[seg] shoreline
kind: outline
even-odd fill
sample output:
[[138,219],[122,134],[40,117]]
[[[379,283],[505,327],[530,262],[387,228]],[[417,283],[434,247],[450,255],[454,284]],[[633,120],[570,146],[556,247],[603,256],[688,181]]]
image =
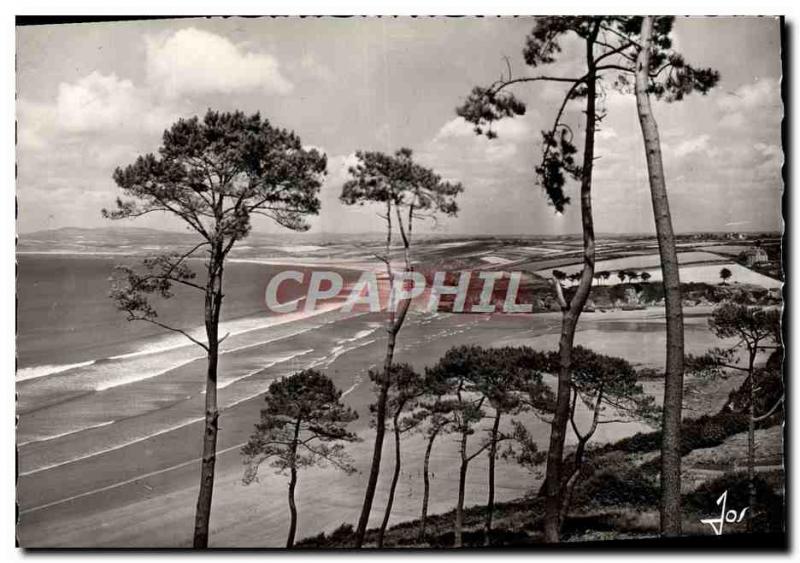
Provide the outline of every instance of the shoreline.
[[[20,496],[29,500],[21,507],[20,536],[22,545],[179,547],[189,545],[199,456],[198,423],[39,473],[20,477]],[[261,485],[248,489],[241,485],[241,459],[237,450],[249,434],[261,407],[263,390],[253,388],[254,394],[224,412],[221,422],[218,486],[212,523],[212,546],[279,546],[283,539],[286,514],[284,481],[265,466]],[[536,316],[538,323],[527,315],[499,318],[447,313],[424,325],[425,316],[399,341],[398,361],[409,361],[417,368],[433,364],[449,346],[460,344],[502,344],[511,334],[531,344],[552,338],[560,320],[560,312]],[[345,521],[354,522],[361,502],[363,477],[322,470],[302,473],[298,494],[301,517],[299,535],[305,537],[324,531],[329,532]],[[349,390],[344,401],[362,414],[353,428],[364,440],[349,450],[364,472],[371,448],[367,405],[375,399],[365,370],[382,359],[383,336],[379,329],[375,340],[345,351],[334,358],[321,348],[308,359],[326,358],[324,368],[341,390]],[[430,514],[451,510],[456,483],[449,477],[457,456],[454,441],[447,437],[439,443],[433,470],[436,476]],[[391,525],[417,517],[420,481],[415,461],[405,462]],[[516,499],[538,482],[525,469],[505,461],[497,467],[498,501]],[[604,320],[658,324],[661,310],[587,314],[588,331],[605,325]],[[484,456],[469,469],[467,505],[485,502]],[[392,456],[386,456],[371,526],[379,525],[392,465]],[[597,434],[595,443],[604,443],[643,429],[637,422],[618,427],[607,425]],[[421,460],[424,447],[418,439],[403,442],[404,460]],[[334,343],[342,335],[338,320],[325,329]],[[624,333],[613,329],[605,335],[610,342],[624,343]],[[85,534],[111,521],[116,533]],[[355,334],[374,319],[367,315],[350,327]],[[292,368],[284,366],[259,379],[265,387],[271,378]],[[57,482],[69,485],[46,492],[41,484]],[[68,451],[75,451],[66,444],[86,438],[76,435],[64,439]],[[319,339],[312,331],[299,337],[303,347],[307,338]],[[537,441],[546,439],[546,429],[538,429]],[[141,513],[152,514],[152,520],[141,521]],[[110,432],[109,428],[97,428],[94,433]]]
[[[200,386],[196,365],[172,370],[150,380],[111,387],[57,406],[59,411],[100,402],[108,409],[134,392],[155,395],[152,407],[144,414],[124,419],[124,424],[99,425],[87,430],[24,447],[18,489],[20,543],[27,547],[63,546],[82,547],[189,547],[199,458],[199,422],[195,420],[167,429],[157,426],[177,416],[196,417],[200,409]],[[217,490],[212,518],[212,545],[218,547],[261,547],[282,545],[286,517],[285,482],[265,466],[260,487],[246,489],[241,483],[242,466],[238,449],[250,434],[261,407],[263,392],[273,379],[310,364],[329,374],[339,389],[348,391],[343,400],[362,415],[353,428],[365,440],[349,449],[363,474],[352,477],[329,471],[303,472],[298,497],[301,514],[297,537],[307,537],[356,520],[362,495],[363,476],[370,454],[369,404],[375,399],[366,370],[382,361],[385,334],[380,313],[339,317],[334,310],[330,319],[303,319],[284,323],[290,333],[277,343],[269,339],[232,335],[225,369],[231,380],[224,388],[230,402],[221,417]],[[542,349],[551,349],[560,327],[561,311],[500,315],[445,312],[413,316],[398,342],[397,360],[411,363],[416,370],[434,364],[450,346],[476,344],[484,346],[525,344]],[[631,360],[660,361],[650,358],[652,349],[659,348],[665,315],[664,306],[630,310],[618,309],[582,313],[575,343],[589,343],[599,351]],[[391,525],[417,517],[421,480],[415,472],[424,449],[416,438],[404,441],[404,465]],[[438,443],[434,471],[438,477],[430,514],[451,510],[456,484],[451,477],[453,464],[457,463],[454,441],[448,438]],[[536,486],[537,480],[517,464],[499,463],[497,501],[513,500]],[[485,502],[485,461],[482,455],[469,470],[467,506]],[[250,374],[268,354],[277,354],[288,341],[294,347],[312,352],[281,365]],[[685,306],[687,334],[702,335],[707,331],[704,320],[714,305]],[[605,424],[592,441],[596,444],[607,443],[644,429],[638,422],[618,426]],[[378,526],[387,492],[393,456],[387,454],[370,526]],[[532,422],[537,441],[546,441],[546,430]],[[688,337],[693,347],[707,346],[707,339]],[[276,265],[302,268],[298,263],[269,261]],[[648,391],[657,393],[660,382],[648,383]],[[55,456],[67,461],[54,464],[46,461]],[[88,447],[102,450],[81,456]],[[103,440],[118,444],[106,448]],[[123,440],[126,435],[141,438]]]

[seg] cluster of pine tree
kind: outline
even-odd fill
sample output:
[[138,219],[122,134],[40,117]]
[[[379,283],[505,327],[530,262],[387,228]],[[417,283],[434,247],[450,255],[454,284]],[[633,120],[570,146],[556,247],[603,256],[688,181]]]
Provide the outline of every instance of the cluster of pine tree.
[[[640,414],[652,410],[635,381],[635,372],[624,360],[606,357],[573,345],[575,332],[595,279],[608,279],[608,271],[596,274],[592,197],[596,134],[604,119],[603,92],[609,88],[635,95],[643,135],[664,284],[667,320],[666,381],[662,413],[661,528],[665,536],[681,533],[680,430],[684,368],[683,326],[676,247],[669,210],[657,127],[650,105],[651,95],[672,103],[693,92],[705,93],[720,80],[717,71],[692,67],[671,47],[671,17],[537,17],[522,51],[530,69],[557,66],[563,42],[573,42],[585,52],[584,67],[574,77],[556,72],[515,77],[512,72],[487,86],[475,87],[456,112],[480,134],[495,139],[494,122],[525,114],[526,105],[510,91],[521,84],[546,82],[564,86],[564,97],[555,110],[552,127],[542,132],[542,153],[534,175],[558,213],[572,202],[566,191],[572,181],[579,185],[584,264],[568,301],[560,278],[552,281],[563,315],[558,351],[545,353],[526,349],[455,348],[422,374],[394,360],[396,342],[408,312],[408,299],[389,309],[386,321],[387,345],[383,367],[370,373],[377,395],[373,410],[374,444],[361,513],[355,530],[354,547],[362,547],[377,487],[387,426],[394,434],[395,452],[394,492],[401,461],[401,435],[423,428],[429,441],[427,465],[434,440],[445,432],[460,437],[460,483],[455,523],[456,545],[460,544],[465,478],[470,461],[485,453],[490,461],[487,529],[491,529],[495,461],[500,443],[514,444],[521,462],[545,461],[545,541],[557,542],[585,446],[600,422],[604,403],[625,404]],[[181,119],[165,132],[161,149],[115,171],[114,178],[126,197],[104,215],[115,220],[153,213],[167,213],[179,217],[198,237],[198,244],[188,251],[147,258],[142,268],[120,267],[111,295],[130,320],[145,321],[183,334],[206,352],[207,360],[202,467],[195,522],[194,547],[207,548],[219,420],[217,385],[224,268],[231,249],[249,234],[254,216],[265,216],[291,230],[307,230],[306,218],[320,211],[319,191],[326,173],[326,156],[304,146],[297,134],[275,126],[261,116],[209,111],[203,118]],[[325,461],[348,472],[353,470],[344,445],[357,438],[346,429],[356,414],[341,402],[341,394],[324,374],[308,369],[274,383],[267,394],[267,407],[245,452],[249,467],[246,479],[254,479],[259,464],[266,461],[289,476],[289,501],[292,518],[287,546],[293,545],[296,528],[294,493],[300,468]],[[345,205],[378,205],[386,224],[386,253],[380,257],[390,282],[414,272],[413,240],[415,221],[456,215],[463,186],[448,181],[413,160],[412,151],[404,148],[393,154],[361,151],[340,196]],[[203,299],[206,339],[201,339],[160,319],[150,298],[169,298],[175,284],[196,290]],[[526,428],[513,418],[528,409],[548,413],[551,430],[547,451],[537,451]],[[574,424],[575,404],[580,400],[595,411],[591,428],[580,430]],[[570,421],[579,439],[579,450],[568,468],[563,446]],[[584,121],[582,155],[570,119],[577,104]],[[207,260],[199,278],[186,261],[202,253]],[[487,438],[475,442],[476,428],[488,417],[492,424]],[[555,394],[542,382],[542,373],[556,374]],[[427,478],[421,524],[423,535],[430,487]],[[391,494],[379,536],[380,544],[392,509]],[[515,422],[513,432],[502,431],[504,418]],[[402,256],[395,262],[393,253],[399,239]]]

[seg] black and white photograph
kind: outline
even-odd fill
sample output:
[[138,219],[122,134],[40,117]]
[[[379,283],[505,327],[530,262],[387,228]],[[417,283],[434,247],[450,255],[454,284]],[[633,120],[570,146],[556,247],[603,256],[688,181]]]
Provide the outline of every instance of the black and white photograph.
[[782,16],[550,15],[545,16],[421,17],[16,17],[14,115],[15,206],[15,307],[14,452],[15,539],[18,549],[92,549],[465,550],[669,549],[673,547],[786,549],[788,543],[786,317],[786,60],[788,23]]

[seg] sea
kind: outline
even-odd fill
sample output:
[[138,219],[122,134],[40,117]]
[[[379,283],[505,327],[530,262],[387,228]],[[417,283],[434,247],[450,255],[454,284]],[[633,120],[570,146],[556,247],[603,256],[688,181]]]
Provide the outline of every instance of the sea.
[[[132,265],[140,259],[134,256],[46,254],[19,254],[17,309],[17,440],[19,535],[25,546],[184,546],[190,539],[205,389],[205,351],[184,337],[142,321],[128,321],[108,296],[115,265]],[[220,490],[214,502],[230,503],[230,511],[216,510],[215,539],[220,546],[279,545],[283,532],[285,488],[280,476],[267,474],[257,496],[241,489],[241,460],[238,451],[251,432],[269,384],[277,378],[308,367],[324,370],[342,391],[345,401],[362,415],[353,428],[366,439],[350,448],[360,473],[352,476],[313,471],[303,480],[303,535],[329,530],[356,517],[369,457],[369,405],[375,398],[367,371],[379,365],[385,352],[384,319],[380,313],[342,312],[341,301],[331,300],[310,313],[273,314],[266,306],[263,293],[270,278],[286,266],[232,261],[226,268],[221,335],[228,335],[221,347],[218,387],[222,414],[219,445]],[[555,349],[560,323],[560,314],[520,315],[412,314],[400,334],[397,358],[420,370],[434,364],[449,347],[464,344],[532,345],[542,349]],[[612,314],[585,314],[575,342],[655,368],[663,363],[663,309]],[[203,337],[203,295],[181,287],[171,299],[156,302],[160,320]],[[450,509],[455,442],[447,439],[436,449],[437,494],[431,510]],[[498,499],[518,498],[535,484],[518,465],[503,462],[498,471]],[[397,519],[413,517],[418,509],[418,467],[410,461],[401,485],[409,490],[397,499]],[[705,315],[687,318],[687,342],[694,354],[716,344],[707,329]],[[648,429],[639,423],[604,425],[601,442]],[[480,502],[485,492],[483,466],[475,466],[468,488],[469,503]],[[548,437],[546,425],[531,419],[531,430],[542,443]],[[421,437],[405,445],[416,460],[425,447]],[[300,285],[286,284],[288,300],[302,299]],[[361,272],[341,269],[346,284],[354,282]],[[143,510],[154,510],[158,518],[143,520],[136,516]],[[242,527],[243,510],[256,530]],[[269,494],[270,509],[262,508],[264,494]],[[135,525],[128,528],[119,523],[130,517]],[[270,535],[262,532],[270,521]]]
[[[184,336],[143,321],[129,321],[125,312],[118,310],[109,295],[116,265],[135,265],[140,259],[134,256],[20,254],[17,268],[17,411],[21,418],[18,427],[18,443],[23,445],[113,423],[117,418],[134,416],[164,400],[171,387],[159,380],[156,397],[129,393],[118,402],[94,398],[94,406],[79,398],[127,385],[126,391],[137,391],[133,384],[156,380],[166,373],[189,368],[187,378],[202,385],[205,351]],[[270,278],[283,267],[249,262],[230,262],[225,270],[223,307],[220,336],[228,335],[222,347],[223,355],[245,348],[257,349],[259,345],[307,330],[321,322],[331,321],[336,301],[324,303],[312,313],[275,314],[265,306],[264,291]],[[173,298],[152,300],[158,312],[158,320],[205,340],[203,321],[203,294],[192,288],[176,286]],[[224,370],[218,385],[223,389],[248,376],[239,369]],[[277,360],[284,361],[303,350],[287,350],[254,366],[253,371]],[[285,300],[302,300],[300,285],[285,284]],[[342,276],[349,280],[358,274],[342,269]],[[200,272],[203,266],[200,260],[191,265]]]

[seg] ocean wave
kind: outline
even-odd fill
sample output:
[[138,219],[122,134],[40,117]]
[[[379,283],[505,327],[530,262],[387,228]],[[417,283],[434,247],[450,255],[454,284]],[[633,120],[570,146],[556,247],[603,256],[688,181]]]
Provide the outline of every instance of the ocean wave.
[[29,367],[18,369],[15,380],[18,382],[26,381],[60,373],[74,369],[90,366],[98,360],[90,360],[88,361],[71,364],[55,365],[48,364]]
[[20,477],[28,476],[59,467],[94,457],[121,449],[182,428],[203,421],[205,417],[195,417],[197,418],[187,419],[177,424],[137,438],[84,454],[59,462],[46,465],[27,471],[18,473]]
[[[25,477],[122,449],[203,421],[204,416],[185,419],[177,423],[150,433],[103,448],[82,454],[65,460],[45,465],[20,473],[19,477]],[[362,340],[376,331],[377,327],[360,331],[352,337],[337,340],[337,345],[332,348],[331,352],[316,362],[312,363],[309,367],[316,367],[323,363],[326,368],[340,356],[363,346],[373,343],[374,339]],[[251,371],[219,385],[217,389],[222,389],[237,381],[250,377],[272,365],[278,364],[309,353],[314,350],[303,350],[278,359],[270,364]],[[263,385],[259,390],[220,405],[221,413],[236,406],[261,396],[265,393],[269,386],[276,378],[272,378]],[[344,392],[350,394],[362,380],[357,380],[355,384]],[[45,439],[54,439],[58,436],[52,436]]]
[[278,364],[287,362],[299,357],[315,351],[311,348],[287,355],[276,359],[256,369],[239,376],[237,376],[222,382],[217,385],[218,390],[224,389],[237,382],[255,375]]
[[[313,352],[312,348],[291,353],[277,358],[263,365],[256,369],[234,377],[230,379],[219,382],[217,388],[219,390],[225,389],[235,383],[253,376],[273,366],[293,360],[293,359]],[[116,421],[109,421],[103,423],[90,425],[58,434],[45,436],[19,443],[19,447],[34,443],[53,440],[88,430],[109,425]],[[176,368],[174,366],[156,373],[145,376],[135,376],[99,385],[95,389],[99,391],[109,389],[118,386],[163,374]],[[177,366],[189,363],[195,360],[190,360],[187,362],[183,362]],[[233,405],[228,405],[223,408],[227,408]],[[84,459],[80,457],[75,460]],[[264,393],[261,390],[259,394]]]
[[273,247],[286,252],[293,253],[297,253],[314,252],[320,250],[324,250],[325,247],[318,246],[314,245],[284,245],[286,246]]
[[[171,466],[153,471],[124,480],[54,501],[39,505],[29,508],[20,510],[20,514],[26,514],[55,506],[93,495],[105,492],[158,475],[159,475],[194,464],[202,458],[195,458]],[[242,443],[230,447],[218,450],[215,455],[219,456],[241,448],[246,443]]]
[[342,398],[348,395],[354,391],[364,380],[363,376],[360,374],[356,376],[353,384],[348,388],[342,392],[341,396]]
[[349,347],[342,345],[335,346],[332,350],[330,354],[312,363],[309,367],[313,369],[320,368],[318,367],[327,368],[331,366],[341,355],[345,354],[367,345],[374,343],[376,339],[372,339],[361,342],[359,342],[353,346]]
[[[342,307],[343,303],[329,303],[319,307],[315,310],[309,312],[303,311],[272,317],[264,318],[259,316],[255,317],[249,317],[221,322],[219,328],[219,334],[227,334],[231,337],[307,319],[318,315],[336,310]],[[145,345],[136,351],[111,357],[112,360],[126,359],[159,353],[196,345],[185,337],[180,335],[169,336],[160,338],[158,342]],[[187,332],[193,337],[203,342],[205,336],[205,327],[199,327]],[[294,301],[301,301],[301,298]],[[223,353],[227,351],[223,349]]]
[[[151,371],[150,361],[143,362],[141,358],[137,361],[106,360],[106,362],[122,364],[127,372],[121,376],[116,372],[113,380],[99,382],[94,385],[95,390],[104,390],[160,375],[203,357],[199,356],[189,358],[184,356],[167,368],[159,357],[159,368]],[[20,476],[27,476],[117,450],[179,429],[203,420],[202,416],[186,419],[144,435],[78,455],[69,459],[52,463],[20,473]],[[341,355],[376,341],[369,338],[382,325],[378,323],[370,323],[367,328],[358,331],[352,336],[335,340],[330,351],[317,361],[309,361],[311,367],[322,365],[327,367]],[[275,359],[261,366],[257,369],[253,369],[227,380],[220,381],[217,389],[225,389],[270,367],[312,353],[313,348],[296,350]],[[248,394],[243,397],[236,397],[242,392],[230,394],[227,401],[221,401],[220,410],[223,411],[262,395],[275,378],[270,378],[253,393],[248,389],[241,389]],[[289,331],[286,335],[272,337],[254,344],[228,350],[221,352],[226,353],[294,336],[299,333],[319,328],[315,326],[295,331]],[[98,426],[93,426],[43,438],[35,441],[51,440]]]
[[110,425],[116,422],[115,420],[111,420],[74,429],[58,434],[32,439],[22,442],[17,443],[17,447],[22,447],[31,444],[44,442],[54,440],[85,431]]
[[99,382],[94,386],[94,391],[105,391],[117,387],[133,383],[137,383],[145,380],[160,376],[189,364],[203,358],[205,356],[199,355],[194,357],[170,364],[170,366],[165,368],[161,368],[156,371],[148,372],[143,372],[137,371],[124,377],[115,377],[111,380]]
[[[70,364],[50,364],[26,367],[17,370],[15,381],[18,383],[60,374],[74,370],[106,363],[134,359],[190,347],[197,345],[180,335],[168,335],[158,338],[157,342],[148,342],[132,352]],[[300,311],[296,313],[269,318],[252,317],[220,323],[220,333],[235,336],[303,320],[325,313],[332,312],[342,307],[342,303],[328,303],[311,312]],[[202,355],[196,355],[189,359],[154,372],[141,373],[112,381],[98,384],[94,389],[100,391],[158,376],[202,357]],[[264,344],[303,333],[316,327],[311,327],[299,330],[289,335],[279,336],[255,343],[227,349],[223,348],[220,353],[225,354]],[[202,339],[203,328],[199,328],[189,333]]]
[[[125,448],[176,431],[205,420],[204,416],[186,418],[177,423],[129,440],[92,451],[61,461],[44,465],[30,470],[18,473],[20,477],[25,477],[88,459]],[[264,394],[269,385],[273,381],[269,381],[264,388],[256,392],[227,403],[220,405],[219,409],[221,413],[240,404],[258,397]]]
[[303,328],[290,333],[279,335],[262,340],[241,345],[234,348],[230,348],[220,351],[220,355],[230,354],[253,348],[274,342],[289,338],[292,338],[311,331],[317,328],[315,325],[311,327]]
[[372,327],[360,331],[350,338],[340,340],[336,343],[348,343],[357,341],[367,337],[373,334],[380,326],[372,326]]

